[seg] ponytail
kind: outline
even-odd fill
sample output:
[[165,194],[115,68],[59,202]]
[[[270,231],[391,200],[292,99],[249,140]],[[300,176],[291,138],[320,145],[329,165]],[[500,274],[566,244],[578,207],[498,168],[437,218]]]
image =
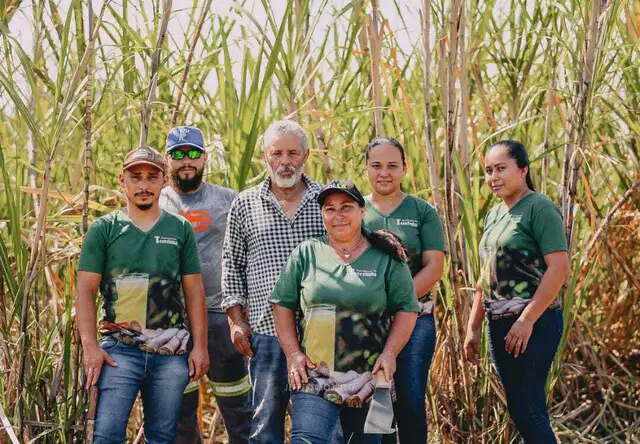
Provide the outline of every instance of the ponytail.
[[526,182],[527,187],[532,191],[536,191],[531,177],[530,168],[530,161],[525,146],[520,142],[513,140],[501,140],[492,145],[489,149],[490,150],[495,147],[499,146],[503,146],[507,148],[507,152],[509,157],[514,159],[518,167],[521,168],[527,167]]
[[396,234],[388,230],[381,229],[372,232],[362,227],[362,234],[372,246],[391,256],[394,259],[404,262],[408,260],[409,251],[407,247]]

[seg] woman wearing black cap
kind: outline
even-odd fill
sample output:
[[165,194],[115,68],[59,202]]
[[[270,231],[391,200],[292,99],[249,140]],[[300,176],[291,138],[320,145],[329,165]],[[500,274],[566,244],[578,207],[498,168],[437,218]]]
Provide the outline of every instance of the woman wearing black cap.
[[[365,200],[351,181],[333,181],[318,196],[327,236],[302,242],[292,253],[275,286],[271,299],[274,309],[278,338],[287,357],[290,383],[292,390],[292,443],[326,443],[340,419],[345,443],[380,443],[380,434],[364,434],[364,426],[368,411],[363,402],[372,384],[366,380],[391,381],[396,368],[396,357],[411,335],[419,310],[403,244],[390,232],[381,231],[372,233],[362,229]],[[296,328],[296,313],[299,309],[303,313],[302,346],[298,340]],[[311,390],[310,375],[329,376],[313,380],[327,385],[317,390]]]

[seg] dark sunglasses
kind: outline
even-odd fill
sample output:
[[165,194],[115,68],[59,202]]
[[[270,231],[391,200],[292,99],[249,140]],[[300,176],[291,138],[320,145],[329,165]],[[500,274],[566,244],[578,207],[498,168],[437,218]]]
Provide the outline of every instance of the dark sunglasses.
[[178,149],[170,152],[171,158],[175,160],[181,160],[185,158],[186,155],[191,160],[199,159],[202,155],[202,151],[198,149],[194,148],[186,151],[180,150]]

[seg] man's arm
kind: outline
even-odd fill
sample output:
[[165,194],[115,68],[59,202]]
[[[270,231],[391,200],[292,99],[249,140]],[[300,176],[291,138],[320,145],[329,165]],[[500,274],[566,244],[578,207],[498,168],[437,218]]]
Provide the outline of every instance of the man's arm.
[[252,332],[247,319],[245,310],[247,294],[246,276],[247,258],[246,245],[243,228],[243,223],[241,219],[239,202],[237,197],[233,202],[229,212],[222,255],[222,290],[223,296],[222,309],[226,311],[231,332],[231,340],[236,349],[242,354],[249,357],[253,355],[249,341]]
[[209,362],[207,344],[207,312],[205,300],[205,292],[201,273],[191,274],[182,276],[182,282],[190,328],[194,346],[189,357],[189,373],[192,378],[196,380],[203,376],[208,370]]
[[100,347],[96,338],[96,309],[95,298],[101,281],[102,275],[98,273],[83,271],[79,271],[77,278],[77,294],[75,306],[76,310],[76,319],[84,353],[83,362],[87,379],[86,387],[89,388],[97,383],[100,375],[102,366],[105,362],[112,366],[117,366],[117,363]]

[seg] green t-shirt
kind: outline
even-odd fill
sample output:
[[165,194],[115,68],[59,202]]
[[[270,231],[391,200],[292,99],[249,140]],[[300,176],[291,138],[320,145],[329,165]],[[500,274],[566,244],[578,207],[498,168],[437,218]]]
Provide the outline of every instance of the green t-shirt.
[[510,210],[502,203],[490,209],[485,218],[483,235],[479,246],[482,269],[481,279],[485,301],[519,298],[527,300],[534,296],[546,267],[544,256],[552,252],[568,250],[561,213],[549,198],[535,191],[521,198]]
[[185,307],[181,276],[200,273],[200,265],[195,237],[190,223],[182,217],[171,214],[163,210],[156,224],[146,233],[135,226],[123,211],[118,211],[102,217],[92,223],[84,238],[78,270],[102,274],[100,290],[104,300],[102,322],[110,325],[109,334],[116,333],[117,325],[138,331],[174,328],[182,328],[185,320]]
[[371,203],[370,196],[366,196],[366,201],[364,221],[366,228],[372,231],[380,229],[387,229],[397,234],[410,250],[410,255],[408,263],[413,277],[422,269],[422,253],[431,250],[445,251],[444,236],[442,222],[435,208],[422,199],[407,194],[403,200],[394,211],[389,214],[382,213]]
[[302,347],[313,361],[324,360],[332,370],[341,371],[355,370],[360,373],[371,370],[384,346],[390,324],[390,317],[398,312],[420,312],[409,268],[405,263],[394,259],[380,250],[370,246],[350,264],[343,263],[328,245],[327,236],[302,242],[291,254],[273,290],[270,302],[295,310],[302,310],[301,327]]

